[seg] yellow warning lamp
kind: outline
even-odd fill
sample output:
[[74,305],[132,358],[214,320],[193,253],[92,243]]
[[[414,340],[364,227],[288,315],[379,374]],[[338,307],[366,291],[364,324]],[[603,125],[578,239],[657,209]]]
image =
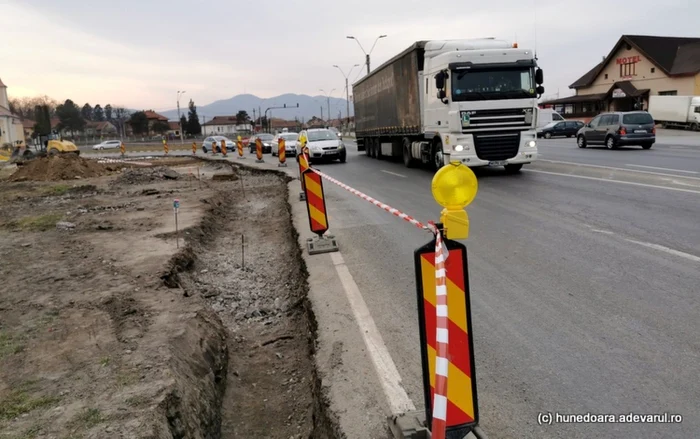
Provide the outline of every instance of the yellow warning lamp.
[[433,196],[437,203],[444,208],[441,213],[440,221],[443,225],[447,238],[456,240],[469,238],[469,219],[465,209],[474,199],[478,190],[477,178],[471,169],[462,163],[455,161],[440,168],[433,178],[431,188]]
[[518,48],[518,43],[516,42],[517,43],[513,43],[513,48]]

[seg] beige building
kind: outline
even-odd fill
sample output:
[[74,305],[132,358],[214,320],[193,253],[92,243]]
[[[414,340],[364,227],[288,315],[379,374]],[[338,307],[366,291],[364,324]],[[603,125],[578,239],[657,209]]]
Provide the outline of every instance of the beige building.
[[9,143],[14,145],[18,142],[24,145],[24,129],[21,119],[10,111],[7,91],[7,87],[0,79],[0,146],[4,144]]
[[610,52],[599,64],[569,86],[576,91],[576,95],[564,98],[543,102],[540,107],[553,108],[567,118],[588,120],[603,111],[620,111],[647,110],[649,95],[684,95],[700,96],[700,38],[688,38],[623,35]]

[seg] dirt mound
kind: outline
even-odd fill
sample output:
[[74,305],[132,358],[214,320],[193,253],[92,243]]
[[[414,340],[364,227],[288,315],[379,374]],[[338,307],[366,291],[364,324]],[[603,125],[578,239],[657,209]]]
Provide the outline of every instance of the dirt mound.
[[110,183],[112,185],[127,185],[146,184],[161,181],[167,179],[178,179],[181,175],[169,168],[160,166],[161,167],[145,168],[134,168],[125,170],[122,174]]
[[109,172],[108,168],[92,160],[85,159],[72,154],[67,154],[50,157],[45,157],[31,160],[18,167],[17,171],[10,177],[9,181],[46,181],[69,180],[80,178],[88,178],[101,176]]

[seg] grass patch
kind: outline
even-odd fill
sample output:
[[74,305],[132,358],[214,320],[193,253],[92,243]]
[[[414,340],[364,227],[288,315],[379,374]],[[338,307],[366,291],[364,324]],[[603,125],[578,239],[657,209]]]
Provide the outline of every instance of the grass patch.
[[108,366],[110,362],[110,358],[108,357],[102,357],[100,361],[100,364],[103,368],[104,367]]
[[28,216],[16,220],[10,221],[7,225],[8,228],[22,231],[46,231],[55,228],[57,222],[61,220],[62,214],[51,213],[53,214],[48,214],[36,216]]
[[9,393],[6,398],[0,401],[0,420],[11,420],[23,414],[37,409],[46,408],[56,405],[61,399],[49,396],[35,396],[30,394],[29,384],[25,383],[23,386]]
[[11,355],[17,354],[23,352],[24,348],[23,340],[19,337],[12,336],[12,335],[4,331],[0,331],[0,359],[6,356]]
[[66,194],[72,188],[69,186],[64,184],[60,184],[58,185],[51,186],[47,188],[46,189],[46,194],[48,195],[59,196]]
[[95,408],[87,408],[73,418],[69,423],[69,427],[74,433],[79,430],[86,430],[91,428],[101,423],[105,420],[101,413],[99,409]]

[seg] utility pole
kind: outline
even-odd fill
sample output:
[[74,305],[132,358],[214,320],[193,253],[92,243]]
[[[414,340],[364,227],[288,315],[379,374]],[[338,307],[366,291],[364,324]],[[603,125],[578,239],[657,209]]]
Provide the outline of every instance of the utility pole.
[[186,93],[186,91],[177,91],[177,99],[178,119],[178,123],[180,127],[180,132],[181,144],[184,144],[183,128],[180,111],[180,106],[179,101],[182,94]]
[[202,128],[202,132],[205,137],[206,137],[206,126],[205,128],[206,122],[206,116],[204,115],[202,115],[202,121],[203,119]]
[[379,39],[387,37],[387,35],[381,35],[376,38],[374,43],[369,52],[366,52],[360,42],[353,36],[348,36],[345,38],[355,40],[358,44],[365,55],[365,62],[368,76],[370,72],[370,56]]
[[[332,89],[327,95],[327,105],[328,121],[332,120],[331,119],[330,106],[330,97],[334,90],[336,89]],[[326,93],[323,89],[319,89],[322,93],[327,94]],[[322,110],[321,116],[323,119],[323,112]]]
[[346,123],[346,131],[349,132],[350,123],[349,102],[349,82],[348,78],[352,72],[355,67],[359,67],[359,64],[354,64],[346,75],[343,70],[337,65],[332,66],[337,68],[341,73],[345,79],[346,95],[346,101],[347,109],[346,118],[347,116]]

